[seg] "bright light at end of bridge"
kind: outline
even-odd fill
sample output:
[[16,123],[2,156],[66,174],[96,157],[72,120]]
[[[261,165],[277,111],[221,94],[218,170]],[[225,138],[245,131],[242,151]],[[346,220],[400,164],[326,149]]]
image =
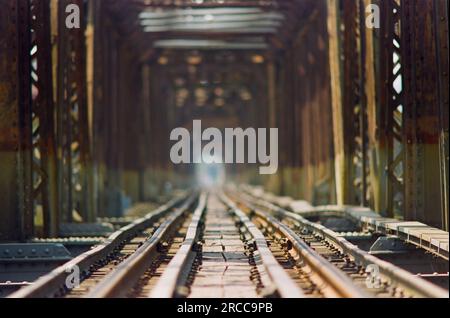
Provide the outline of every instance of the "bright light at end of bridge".
[[[223,164],[219,163],[213,163],[221,160],[212,160],[215,158],[211,157],[212,158],[203,158],[206,159],[203,163],[196,165],[196,177],[198,185],[205,188],[217,187],[223,185],[225,181],[225,169]],[[205,163],[207,162],[214,162],[212,163]]]

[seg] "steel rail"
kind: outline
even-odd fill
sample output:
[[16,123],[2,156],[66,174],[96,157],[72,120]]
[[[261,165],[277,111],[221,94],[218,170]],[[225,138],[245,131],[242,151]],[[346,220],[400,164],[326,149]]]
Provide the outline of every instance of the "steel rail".
[[92,249],[78,256],[53,270],[49,273],[41,277],[29,286],[24,287],[7,297],[9,298],[38,298],[53,297],[59,293],[67,290],[66,281],[72,274],[74,270],[78,270],[81,276],[86,275],[89,271],[91,265],[101,260],[106,258],[111,254],[123,243],[131,239],[139,232],[149,227],[158,219],[170,212],[170,210],[179,204],[184,200],[187,200],[188,195],[182,195],[171,200],[148,214],[144,217],[138,219],[124,227],[113,233],[103,242]]
[[229,207],[232,213],[237,217],[252,236],[255,242],[257,250],[259,251],[262,262],[279,295],[283,298],[304,298],[306,297],[302,290],[297,285],[289,276],[275,258],[268,247],[266,239],[262,233],[250,220],[245,213],[238,208],[234,202],[223,193],[218,193],[219,197],[224,204]]
[[[85,297],[88,298],[116,298],[123,297],[145,271],[158,254],[158,249],[161,243],[168,238],[176,229],[198,196],[192,196],[180,207],[164,222],[161,225],[152,236],[152,237],[141,246],[129,257],[115,268],[98,283]],[[202,194],[201,199],[204,200]],[[203,204],[202,201],[198,205]]]
[[309,204],[305,207],[301,209],[293,209],[290,205],[294,200],[290,198],[286,202],[282,202],[275,197],[269,199],[264,197],[264,193],[256,194],[255,189],[248,185],[241,185],[240,187],[244,192],[280,207],[289,212],[300,214],[304,217],[333,216],[344,218],[354,221],[361,227],[368,230],[372,233],[379,233],[387,235],[394,235],[401,239],[407,243],[412,244],[445,260],[449,261],[448,241],[446,246],[441,246],[438,242],[434,243],[433,237],[427,240],[423,238],[420,234],[412,234],[407,231],[401,230],[402,225],[409,229],[416,227],[423,228],[425,233],[438,232],[438,235],[448,239],[448,232],[438,229],[430,227],[425,224],[415,221],[403,222],[396,219],[383,217],[379,214],[367,207],[344,205],[346,206],[331,205],[313,206]]
[[416,297],[433,298],[449,298],[448,291],[410,273],[388,262],[382,260],[362,250],[339,235],[335,232],[319,224],[307,220],[301,216],[277,206],[272,203],[268,202],[261,198],[257,198],[258,202],[256,204],[253,196],[252,202],[277,216],[290,219],[310,231],[321,236],[345,254],[350,255],[358,265],[366,267],[370,265],[376,265],[379,269],[381,275],[392,284],[400,286],[407,292]]
[[350,278],[326,260],[297,236],[295,232],[287,226],[270,215],[258,208],[247,200],[233,195],[236,200],[242,203],[252,210],[255,216],[262,219],[266,223],[270,225],[275,231],[283,237],[287,238],[292,244],[292,246],[304,262],[309,265],[314,272],[318,274],[337,297],[346,298],[367,298],[371,296],[354,284]]
[[200,234],[201,221],[206,210],[207,195],[203,192],[200,197],[198,206],[194,212],[191,222],[189,225],[184,242],[173,258],[165,269],[162,276],[161,276],[156,285],[150,292],[148,296],[150,298],[171,298],[176,296],[176,290],[178,285],[182,284],[182,281],[186,279],[186,275],[185,269],[190,267],[195,257],[195,253],[192,250]]

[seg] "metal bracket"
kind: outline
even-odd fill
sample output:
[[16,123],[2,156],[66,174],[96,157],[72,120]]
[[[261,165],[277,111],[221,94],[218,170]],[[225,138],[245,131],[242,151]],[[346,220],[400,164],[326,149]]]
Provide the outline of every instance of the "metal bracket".
[[24,261],[28,262],[45,261],[67,261],[72,259],[72,255],[62,244],[48,243],[13,243],[9,244],[0,244],[0,262],[17,262]]
[[395,236],[383,236],[379,237],[371,247],[369,253],[373,255],[380,254],[391,254],[406,253],[410,251],[416,249],[412,246],[407,244],[399,238]]
[[358,226],[353,221],[346,218],[326,218],[322,223],[322,225],[336,232],[354,232],[358,231]]
[[109,223],[63,223],[60,227],[60,237],[105,237],[109,235],[114,232],[114,226]]

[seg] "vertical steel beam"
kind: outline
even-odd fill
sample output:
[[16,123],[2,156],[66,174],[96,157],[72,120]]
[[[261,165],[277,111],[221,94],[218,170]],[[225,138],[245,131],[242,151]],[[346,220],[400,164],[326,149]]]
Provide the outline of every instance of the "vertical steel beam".
[[449,92],[448,88],[449,84],[449,64],[448,15],[448,1],[444,0],[434,0],[434,28],[437,54],[436,57],[436,63],[438,82],[439,106],[440,140],[439,144],[440,160],[441,205],[442,209],[442,221],[443,229],[449,231]]
[[86,105],[87,111],[85,115],[87,118],[86,124],[84,126],[87,131],[85,135],[85,150],[87,154],[85,157],[85,163],[86,167],[85,180],[86,191],[89,195],[86,199],[86,212],[88,221],[95,221],[97,214],[97,206],[95,203],[98,198],[98,172],[96,163],[94,160],[93,151],[94,125],[94,110],[95,106],[94,101],[94,86],[95,56],[94,49],[95,41],[96,23],[100,22],[96,19],[95,10],[97,10],[98,6],[95,1],[89,1],[87,5],[87,22],[85,36],[86,34],[86,56],[85,60],[86,74]]
[[404,72],[403,104],[404,112],[404,135],[405,155],[404,188],[405,194],[404,215],[405,219],[421,221],[436,227],[442,227],[441,186],[438,181],[441,173],[439,166],[439,140],[440,132],[439,87],[440,77],[437,60],[439,54],[436,45],[435,13],[434,0],[420,1],[403,0],[401,4],[402,34],[402,53]]
[[346,189],[345,204],[358,204],[358,185],[355,181],[357,174],[356,166],[357,162],[354,157],[355,151],[355,138],[357,134],[357,128],[358,118],[355,113],[355,105],[359,102],[355,84],[359,77],[358,70],[359,65],[358,54],[358,40],[356,34],[357,27],[356,20],[358,16],[357,5],[357,1],[351,0],[340,0],[341,4],[340,12],[341,22],[339,25],[341,33],[341,55],[340,57],[342,65],[342,103],[343,115],[342,119],[345,168],[346,172],[345,177]]
[[94,47],[93,58],[95,62],[93,66],[93,103],[95,106],[93,109],[93,129],[92,138],[94,151],[93,156],[96,170],[97,170],[96,176],[97,180],[95,193],[97,197],[95,201],[96,210],[99,216],[106,216],[106,180],[107,176],[106,165],[106,151],[108,136],[107,131],[110,115],[108,100],[110,91],[107,86],[108,78],[108,73],[114,65],[108,65],[110,61],[111,52],[108,48],[108,42],[110,39],[110,32],[106,32],[106,19],[104,7],[104,1],[92,1],[93,8],[92,12],[95,25],[94,34]]
[[276,76],[276,69],[274,59],[273,57],[269,57],[269,61],[267,61],[267,76],[268,98],[268,113],[269,127],[273,128],[276,127],[276,90],[275,86]]
[[87,176],[91,162],[89,136],[88,113],[86,93],[86,50],[84,33],[85,29],[84,22],[79,29],[67,29],[65,22],[66,15],[65,10],[68,4],[76,4],[80,8],[82,22],[85,14],[83,0],[61,0],[59,4],[58,13],[59,17],[58,26],[58,91],[57,114],[57,143],[59,156],[58,161],[59,209],[64,216],[64,221],[72,222],[75,210],[85,221],[94,221],[94,216],[91,209],[93,205],[89,203],[92,199],[91,185]]
[[[5,18],[5,23],[10,23],[11,29],[18,28],[11,36],[16,37],[17,44],[13,46],[17,51],[16,56],[4,56],[12,61],[12,67],[19,71],[17,86],[13,84],[19,91],[19,107],[18,118],[10,122],[17,127],[21,132],[15,136],[20,137],[20,144],[17,170],[19,174],[17,178],[19,185],[20,204],[21,210],[16,215],[22,216],[21,221],[24,232],[18,231],[19,237],[29,237],[35,234],[47,236],[56,236],[58,220],[56,206],[56,178],[54,140],[52,77],[52,67],[50,35],[50,12],[49,1],[28,0],[8,3],[7,13],[19,15],[11,20]],[[35,233],[34,218],[36,214],[42,223],[42,231]],[[11,186],[10,191],[16,188]]]
[[[288,53],[285,59],[285,68],[287,68],[284,85],[288,87],[287,93],[293,99],[287,101],[287,107],[292,107],[291,112],[286,107],[287,129],[292,130],[292,137],[286,141],[285,148],[292,148],[291,154],[293,171],[291,178],[292,183],[289,187],[296,189],[290,194],[318,204],[335,202],[335,193],[336,187],[334,183],[335,178],[333,141],[333,123],[339,125],[343,124],[339,120],[333,121],[333,117],[330,113],[333,108],[334,119],[338,117],[336,109],[331,107],[330,98],[330,70],[328,66],[329,56],[338,57],[327,50],[327,23],[325,23],[327,16],[327,1],[315,1],[307,21],[294,37],[292,45],[288,49]],[[341,73],[341,65],[339,60],[336,65],[334,59],[330,66],[337,65],[338,79]],[[334,136],[337,141],[344,136],[338,133]],[[336,49],[340,50],[339,37]],[[336,85],[332,89],[339,88],[340,94],[340,86]]]
[[367,100],[366,90],[365,84],[367,80],[366,65],[367,56],[366,35],[366,21],[365,14],[366,8],[364,0],[358,0],[357,12],[359,9],[358,24],[358,31],[357,31],[359,42],[359,82],[357,83],[358,87],[359,103],[359,126],[358,137],[356,141],[359,147],[359,152],[355,155],[359,158],[360,164],[360,204],[367,207],[372,200],[372,194],[370,182],[370,172],[368,140],[368,123]]
[[32,37],[31,46],[31,55],[32,67],[30,76],[32,80],[32,101],[33,161],[32,165],[33,183],[33,190],[32,197],[35,213],[36,215],[39,209],[42,211],[43,231],[41,234],[47,237],[53,237],[57,235],[58,229],[57,196],[56,173],[55,135],[54,122],[54,111],[52,77],[52,64],[50,30],[50,0],[30,0],[30,9]]
[[365,75],[365,69],[364,65],[366,56],[365,39],[365,30],[364,7],[362,1],[349,0],[329,1],[328,8],[330,64],[334,130],[335,167],[338,204],[356,204],[367,205],[369,197],[368,184],[367,128],[367,111],[364,91]]
[[442,2],[433,0],[421,1],[399,0],[380,1],[382,19],[379,46],[379,99],[378,150],[378,160],[385,162],[386,179],[385,202],[383,206],[388,215],[400,217],[410,220],[417,220],[438,227],[445,227],[445,209],[442,205],[446,199],[441,185],[436,180],[442,179],[445,189],[445,174],[438,166],[445,166],[442,155],[445,151],[439,141],[445,126],[440,108],[445,99],[442,94],[442,73],[439,69],[442,64],[442,53],[448,57],[448,52],[443,52],[438,37],[445,33],[445,28],[438,21],[442,16],[438,17],[436,9]]
[[[364,72],[365,76],[364,87],[364,91],[367,113],[367,128],[369,167],[369,171],[371,199],[372,206],[375,211],[384,212],[387,210],[385,197],[386,193],[386,188],[385,157],[386,153],[385,149],[380,141],[379,127],[380,123],[379,109],[377,101],[377,96],[378,84],[376,80],[377,76],[377,56],[376,44],[377,30],[374,28],[365,28],[365,23],[361,23],[365,30],[361,34],[364,40],[365,51]],[[374,0],[364,0],[364,6],[360,9],[365,10],[369,5],[374,4]],[[362,17],[360,21],[364,21]]]
[[150,168],[150,161],[151,138],[152,133],[150,124],[151,122],[150,107],[152,107],[151,102],[150,90],[151,86],[151,69],[150,65],[146,62],[143,66],[141,70],[141,108],[142,112],[141,119],[140,123],[142,131],[140,135],[141,139],[140,140],[142,144],[141,148],[140,159],[140,191],[139,200],[144,201],[148,200],[146,188],[146,179],[145,177],[147,169]]
[[27,1],[9,0],[3,2],[0,12],[0,70],[0,198],[3,220],[0,224],[0,240],[6,241],[22,240],[33,236],[33,220],[31,159],[31,109],[30,44],[30,9]]
[[367,204],[367,186],[366,169],[367,165],[366,146],[366,111],[363,91],[364,75],[362,64],[365,58],[364,54],[365,52],[363,42],[364,20],[361,20],[361,1],[357,0],[342,0],[342,27],[344,31],[342,33],[342,56],[343,72],[342,77],[343,81],[344,135],[345,152],[346,158],[348,191],[346,199],[346,204]]
[[329,57],[331,81],[333,124],[335,171],[336,194],[337,204],[343,205],[346,203],[349,189],[347,179],[348,169],[346,164],[344,130],[346,128],[343,126],[344,120],[344,112],[342,98],[342,73],[340,61],[340,39],[339,32],[340,28],[339,7],[339,1],[333,0],[328,0],[328,24],[329,46]]
[[379,1],[381,16],[381,25],[379,41],[380,54],[379,75],[380,89],[379,87],[380,115],[379,135],[381,152],[386,151],[386,156],[380,156],[385,168],[386,178],[386,182],[383,186],[386,190],[385,202],[384,206],[386,210],[380,212],[388,216],[401,215],[403,211],[404,196],[403,175],[404,170],[403,127],[403,94],[402,73],[405,67],[402,64],[401,50],[404,44],[401,39],[400,25],[401,19],[400,2],[396,0]]

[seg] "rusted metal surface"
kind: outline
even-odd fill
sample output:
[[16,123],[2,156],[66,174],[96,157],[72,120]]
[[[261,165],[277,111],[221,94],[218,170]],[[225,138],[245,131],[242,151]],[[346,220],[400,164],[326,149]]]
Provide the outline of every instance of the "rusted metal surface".
[[381,1],[382,20],[379,38],[379,107],[381,116],[378,126],[379,157],[384,159],[388,177],[385,181],[385,203],[381,211],[385,211],[388,216],[401,216],[409,220],[420,220],[438,227],[444,227],[445,212],[435,214],[429,211],[443,211],[441,204],[446,197],[439,191],[440,185],[434,181],[440,177],[445,181],[445,161],[440,164],[444,169],[439,172],[438,165],[430,162],[439,162],[439,124],[440,120],[439,107],[441,97],[438,93],[439,79],[437,68],[441,63],[437,58],[443,48],[436,48],[437,32],[442,29],[433,29],[434,21],[439,20],[434,11],[434,2],[437,6],[441,1],[424,1],[420,2],[406,1]]
[[435,37],[437,54],[436,55],[439,99],[440,144],[440,164],[441,174],[440,172],[441,192],[442,220],[444,230],[449,231],[449,92],[447,88],[449,85],[449,54],[448,25],[448,1],[434,1],[434,9]]
[[86,95],[86,61],[85,38],[84,31],[86,26],[83,21],[80,28],[68,29],[65,24],[66,16],[65,11],[68,4],[73,3],[79,6],[82,21],[85,14],[81,1],[59,1],[58,6],[58,83],[57,106],[57,130],[59,205],[58,207],[62,220],[72,222],[74,210],[86,221],[93,221],[94,217],[89,209],[93,206],[88,203],[92,198],[92,192],[88,191],[89,187],[86,175],[88,166],[90,162],[90,149],[87,100]]
[[[445,27],[436,21],[447,19],[442,13],[438,16],[445,2],[423,1],[419,3],[411,1],[344,1],[329,3],[329,27],[330,67],[334,84],[331,88],[332,92],[336,178],[336,190],[338,194],[338,203],[359,204],[374,207],[381,213],[391,217],[395,216],[411,220],[420,220],[437,227],[445,227],[446,213],[441,202],[446,202],[445,185],[448,175],[444,158],[445,148],[445,122],[438,108],[446,99],[439,88],[446,79],[445,73],[439,71],[448,59],[441,57],[448,41],[441,39]],[[365,7],[373,3],[381,7],[381,26],[379,30],[365,27]],[[444,186],[432,181],[440,178]],[[435,213],[425,211],[443,211]]]
[[347,183],[348,190],[346,194],[345,204],[354,204],[367,205],[369,200],[367,171],[367,133],[366,124],[367,120],[366,105],[366,101],[363,88],[365,77],[363,64],[365,60],[365,45],[364,40],[365,22],[364,7],[362,1],[343,0],[341,10],[341,30],[344,30],[342,35],[343,75],[343,99],[344,115],[343,119],[345,151],[347,170],[345,183]]
[[333,93],[333,119],[336,177],[336,188],[339,204],[358,204],[367,205],[370,199],[368,171],[367,132],[367,104],[364,87],[365,77],[366,42],[365,33],[365,7],[362,1],[343,0],[328,4],[329,53],[330,69],[334,80],[331,89]]
[[404,159],[404,219],[420,221],[436,227],[444,227],[442,215],[441,185],[436,181],[440,179],[439,159],[440,113],[439,109],[440,99],[438,82],[441,76],[438,72],[436,36],[432,21],[439,19],[435,14],[433,1],[416,2],[412,1],[402,1],[401,7],[402,19],[402,48],[402,59],[404,89],[403,94],[403,103],[404,123],[403,142],[405,146]]
[[[360,78],[364,81],[364,91],[367,116],[367,135],[368,143],[367,147],[368,157],[368,166],[370,182],[370,188],[369,190],[371,201],[369,205],[379,212],[384,211],[385,201],[384,197],[385,193],[384,181],[386,177],[384,173],[385,166],[384,164],[383,149],[382,145],[378,141],[379,134],[378,129],[380,118],[378,108],[378,101],[377,88],[379,84],[377,81],[377,68],[375,56],[377,55],[375,48],[377,43],[376,38],[378,29],[372,29],[364,28],[364,23],[359,24],[365,30],[361,30],[361,36],[362,44],[361,49],[364,53],[365,58],[363,71],[364,77]],[[364,0],[364,4],[360,7],[365,13],[365,8],[372,4],[372,0]]]
[[0,168],[0,194],[4,221],[0,226],[0,240],[6,241],[21,240],[31,237],[33,233],[33,204],[31,196],[32,192],[31,157],[31,109],[30,44],[30,15],[28,3],[24,1],[18,1],[10,0],[2,4],[0,27],[1,38],[0,43],[1,52],[0,63]]
[[331,99],[333,119],[333,135],[334,157],[336,192],[337,204],[345,204],[347,190],[346,173],[345,148],[343,120],[342,85],[342,79],[340,61],[339,9],[339,1],[328,0],[327,4],[328,12],[327,24],[328,28],[329,54],[330,78],[332,83],[331,90],[332,99]]
[[[331,113],[330,77],[328,65],[327,36],[326,26],[323,22],[326,17],[326,2],[322,1],[304,2],[304,9],[310,13],[297,25],[297,31],[292,34],[291,43],[284,51],[277,56],[278,68],[277,121],[280,132],[280,156],[283,175],[281,187],[283,191],[319,202],[334,201],[336,197],[334,189],[333,136],[333,129]],[[320,147],[314,147],[318,144],[324,145]]]
[[370,179],[368,177],[369,172],[367,146],[367,103],[364,89],[366,49],[364,5],[362,1],[344,1],[333,2],[328,4],[329,57],[331,74],[334,79],[331,89],[333,93],[333,115],[335,162],[336,172],[336,190],[338,194],[338,203],[343,204],[367,204],[370,199],[369,184]]
[[55,143],[55,128],[54,119],[55,111],[53,97],[53,88],[51,84],[53,80],[52,73],[51,43],[50,34],[50,1],[39,1],[35,0],[30,2],[31,29],[32,33],[31,46],[31,55],[32,107],[32,134],[33,152],[32,164],[33,184],[32,192],[33,208],[33,214],[37,213],[37,209],[41,210],[42,225],[42,232],[39,236],[52,237],[57,236],[59,217],[57,210],[56,158]]

